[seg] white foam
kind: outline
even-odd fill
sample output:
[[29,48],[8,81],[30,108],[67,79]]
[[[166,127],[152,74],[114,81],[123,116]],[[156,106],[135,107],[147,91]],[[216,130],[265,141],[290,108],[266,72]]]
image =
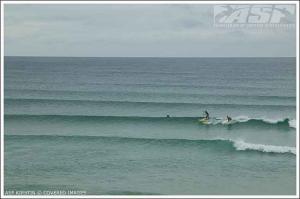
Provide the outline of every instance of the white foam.
[[246,122],[250,120],[250,119],[252,119],[247,116],[238,116],[234,118],[233,119],[239,122]]
[[236,116],[235,118],[234,116],[230,122],[227,121],[227,118],[216,118],[211,120],[208,124],[212,124],[214,125],[221,124],[225,125],[239,123],[245,123],[251,120],[260,121],[266,123],[273,124],[277,124],[280,122],[284,122],[288,119],[289,127],[294,128],[296,128],[296,120],[294,119],[284,118],[269,118],[263,117],[253,118],[246,116]]
[[[246,122],[250,120],[260,120],[264,122],[272,124],[276,124],[276,123],[285,121],[288,118],[269,118],[263,117],[255,118],[251,118],[247,116],[238,116],[234,118],[233,119],[239,122]],[[290,128],[291,127],[296,128],[296,120],[294,119],[289,119]]]
[[239,141],[233,141],[233,144],[237,151],[238,150],[255,150],[265,152],[282,153],[291,153],[296,154],[296,149],[295,147],[283,146],[279,146],[269,145],[259,144],[247,143],[241,140],[237,140]]
[[275,124],[279,122],[282,122],[286,119],[274,119],[266,118],[262,118],[261,120],[267,123]]
[[296,128],[296,120],[294,118],[293,120],[289,120],[289,126],[293,128]]

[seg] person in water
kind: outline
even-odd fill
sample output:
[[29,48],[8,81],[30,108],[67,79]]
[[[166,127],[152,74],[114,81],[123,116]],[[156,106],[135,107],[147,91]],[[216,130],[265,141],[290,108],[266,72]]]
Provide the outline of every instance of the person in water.
[[205,119],[207,119],[208,121],[209,117],[209,112],[208,114],[207,110],[204,112],[206,116],[205,115]]
[[229,123],[232,119],[232,118],[227,115],[227,120]]

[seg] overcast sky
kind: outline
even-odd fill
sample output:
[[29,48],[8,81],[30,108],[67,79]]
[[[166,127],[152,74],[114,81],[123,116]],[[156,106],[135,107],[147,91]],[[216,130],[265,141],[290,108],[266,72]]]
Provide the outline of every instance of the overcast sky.
[[217,28],[213,26],[214,17],[213,10],[213,5],[98,5],[47,5],[5,5],[4,16],[4,22],[5,56],[86,56],[105,57],[110,56],[135,57],[139,56],[162,57],[237,57],[241,56],[246,57],[260,56],[264,57],[295,56],[296,42],[295,28],[253,28],[249,29]]

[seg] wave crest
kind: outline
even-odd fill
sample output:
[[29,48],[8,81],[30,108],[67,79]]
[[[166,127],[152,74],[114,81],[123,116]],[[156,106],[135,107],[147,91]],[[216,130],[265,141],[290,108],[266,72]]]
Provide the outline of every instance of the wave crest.
[[270,125],[279,127],[296,128],[296,120],[294,119],[285,118],[281,119],[277,119],[261,118],[250,118],[246,116],[238,116],[240,117],[233,118],[233,120],[229,122],[228,123],[225,119],[219,118],[217,118],[210,123],[211,124],[216,125],[220,124],[225,125],[245,125],[264,126],[270,126]]
[[296,154],[296,149],[295,147],[281,146],[267,145],[263,144],[259,144],[247,143],[241,140],[237,140],[239,141],[232,141],[234,146],[236,150],[241,151],[251,150],[264,152],[275,153],[289,153]]

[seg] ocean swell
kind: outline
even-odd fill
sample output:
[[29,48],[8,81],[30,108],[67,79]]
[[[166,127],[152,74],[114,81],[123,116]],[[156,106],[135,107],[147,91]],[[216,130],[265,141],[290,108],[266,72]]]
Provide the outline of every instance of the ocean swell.
[[286,146],[279,146],[264,144],[248,143],[242,140],[236,140],[219,138],[211,139],[169,139],[147,138],[126,137],[118,136],[74,136],[46,135],[5,135],[5,140],[25,140],[23,141],[32,140],[30,141],[37,140],[41,143],[43,140],[52,141],[63,140],[67,142],[77,141],[79,140],[82,142],[86,141],[89,142],[98,142],[101,140],[107,143],[111,142],[123,144],[126,143],[135,143],[146,144],[161,145],[180,146],[178,147],[185,146],[183,147],[191,146],[208,147],[213,149],[222,151],[227,150],[232,150],[237,152],[241,151],[246,152],[259,152],[263,153],[284,154],[284,153],[296,155],[296,147]]

